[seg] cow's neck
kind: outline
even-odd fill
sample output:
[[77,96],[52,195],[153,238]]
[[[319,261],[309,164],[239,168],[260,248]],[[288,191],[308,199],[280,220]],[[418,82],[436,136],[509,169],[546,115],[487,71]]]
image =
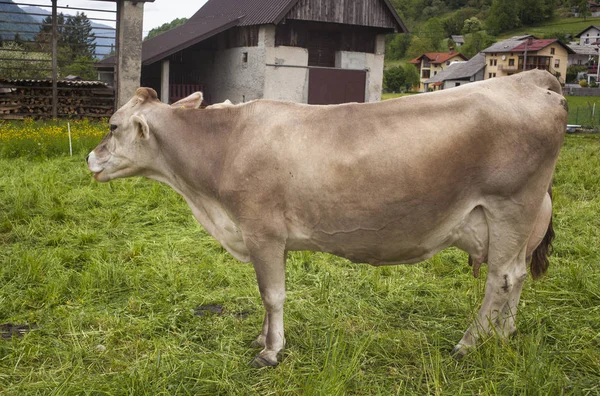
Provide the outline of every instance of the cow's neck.
[[195,196],[202,196],[217,199],[223,159],[226,154],[229,135],[238,122],[237,117],[229,111],[226,117],[223,111],[189,110],[167,108],[160,111],[168,114],[156,114],[152,127],[156,132],[159,146],[159,151],[157,161],[157,167],[148,177],[164,182],[170,185],[188,200]]

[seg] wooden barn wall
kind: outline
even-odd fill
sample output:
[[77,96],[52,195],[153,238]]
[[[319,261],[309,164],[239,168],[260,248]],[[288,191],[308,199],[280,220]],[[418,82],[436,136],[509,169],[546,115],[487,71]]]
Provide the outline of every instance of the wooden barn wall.
[[377,35],[381,34],[381,30],[367,27],[342,25],[336,25],[314,22],[290,21],[286,23],[277,25],[275,46],[289,46],[306,48],[310,48],[319,44],[323,45],[326,43],[319,43],[317,39],[321,37],[321,41],[328,39],[332,43],[326,46],[338,51],[343,51],[373,53],[375,52],[376,40]]
[[385,4],[382,0],[300,0],[284,18],[291,19],[347,24],[395,29],[396,22],[393,16]]

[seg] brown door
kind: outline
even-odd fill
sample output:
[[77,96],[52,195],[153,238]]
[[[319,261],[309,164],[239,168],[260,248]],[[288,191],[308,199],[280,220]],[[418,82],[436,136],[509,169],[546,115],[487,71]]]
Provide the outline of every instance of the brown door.
[[326,68],[309,68],[309,75],[308,104],[337,104],[351,102],[357,102],[361,103],[365,101],[366,77],[366,71],[360,70],[328,69]]

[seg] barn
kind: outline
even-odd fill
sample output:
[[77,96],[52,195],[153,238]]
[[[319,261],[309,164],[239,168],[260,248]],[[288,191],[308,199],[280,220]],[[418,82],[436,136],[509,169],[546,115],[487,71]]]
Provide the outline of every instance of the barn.
[[201,88],[208,103],[215,103],[230,99],[234,104],[260,98],[314,104],[331,104],[347,102],[370,102],[380,100],[382,85],[386,34],[408,31],[388,0],[210,0],[183,25],[143,42],[141,84],[154,88],[163,101],[171,103]]

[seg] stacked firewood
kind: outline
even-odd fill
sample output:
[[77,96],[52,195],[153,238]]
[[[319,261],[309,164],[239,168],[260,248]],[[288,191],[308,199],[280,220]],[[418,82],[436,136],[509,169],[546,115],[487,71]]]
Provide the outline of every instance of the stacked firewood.
[[[27,117],[38,118],[52,118],[52,85],[50,81],[40,80],[0,80],[0,119],[15,119]],[[114,90],[102,82],[83,82],[62,81],[58,82],[58,117],[108,117],[114,112]]]

